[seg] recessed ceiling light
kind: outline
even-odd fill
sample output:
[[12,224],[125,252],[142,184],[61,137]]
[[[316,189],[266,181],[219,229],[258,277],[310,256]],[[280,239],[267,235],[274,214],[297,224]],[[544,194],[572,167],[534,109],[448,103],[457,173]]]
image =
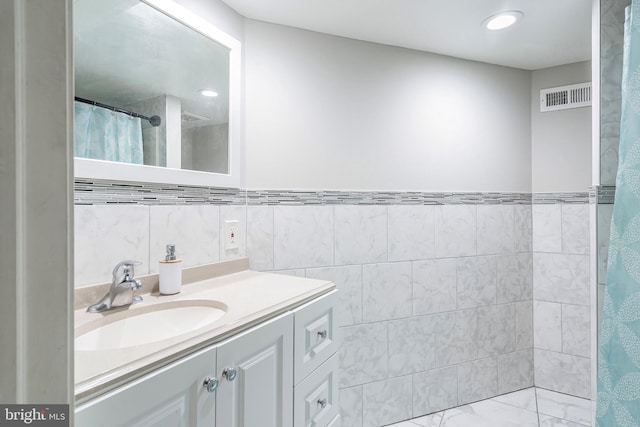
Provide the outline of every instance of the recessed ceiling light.
[[208,97],[217,97],[218,95],[218,93],[212,90],[208,89],[203,89],[199,91],[201,95]]
[[511,26],[524,17],[523,13],[519,11],[508,11],[496,14],[489,17],[483,21],[482,25],[489,30],[499,30],[504,29]]

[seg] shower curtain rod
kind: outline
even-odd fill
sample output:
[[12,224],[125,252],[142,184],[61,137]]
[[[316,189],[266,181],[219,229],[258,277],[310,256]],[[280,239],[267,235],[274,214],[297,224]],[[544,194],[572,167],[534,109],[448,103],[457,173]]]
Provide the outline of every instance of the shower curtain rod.
[[159,126],[161,123],[161,118],[156,115],[149,117],[117,107],[112,106],[95,101],[79,97],[74,97],[75,101],[76,101],[96,106],[108,109],[114,111],[126,114],[130,116],[138,118],[149,121],[150,124],[155,127]]

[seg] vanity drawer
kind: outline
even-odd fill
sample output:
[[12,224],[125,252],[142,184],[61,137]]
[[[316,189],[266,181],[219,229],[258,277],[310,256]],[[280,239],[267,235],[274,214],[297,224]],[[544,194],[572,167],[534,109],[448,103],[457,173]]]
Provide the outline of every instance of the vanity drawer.
[[328,425],[327,427],[341,427],[341,421],[340,414],[338,414]]
[[336,353],[297,386],[294,389],[294,427],[318,427],[339,426],[340,422],[335,425],[336,417],[339,417],[338,384],[338,355]]
[[337,335],[338,331],[335,308],[338,303],[336,289],[326,295],[295,310],[294,343],[294,384],[298,384],[326,360],[337,351],[338,347]]

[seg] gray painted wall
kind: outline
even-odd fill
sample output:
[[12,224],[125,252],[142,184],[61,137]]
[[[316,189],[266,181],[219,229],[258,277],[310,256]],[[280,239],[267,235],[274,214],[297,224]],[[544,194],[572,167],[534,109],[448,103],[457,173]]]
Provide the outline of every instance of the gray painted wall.
[[246,167],[248,188],[462,191],[529,191],[531,187],[530,142],[530,72],[338,37],[250,20],[245,20],[246,126]]
[[586,191],[591,184],[591,107],[587,107],[540,113],[539,99],[540,89],[548,88],[591,81],[591,63],[587,61],[532,72],[531,113],[531,134],[532,192]]

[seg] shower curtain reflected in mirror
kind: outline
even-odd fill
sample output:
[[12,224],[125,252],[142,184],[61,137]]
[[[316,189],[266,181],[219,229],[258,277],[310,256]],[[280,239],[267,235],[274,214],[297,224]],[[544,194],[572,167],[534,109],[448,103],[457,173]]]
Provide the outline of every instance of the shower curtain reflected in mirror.
[[141,119],[100,107],[75,101],[74,106],[74,156],[93,159],[139,164],[143,164],[143,145]]
[[596,425],[600,427],[623,427],[640,426],[640,0],[634,0],[626,10],[622,91],[622,108],[619,153],[619,166],[616,181],[616,189],[612,220],[601,335],[598,356],[598,371]]

